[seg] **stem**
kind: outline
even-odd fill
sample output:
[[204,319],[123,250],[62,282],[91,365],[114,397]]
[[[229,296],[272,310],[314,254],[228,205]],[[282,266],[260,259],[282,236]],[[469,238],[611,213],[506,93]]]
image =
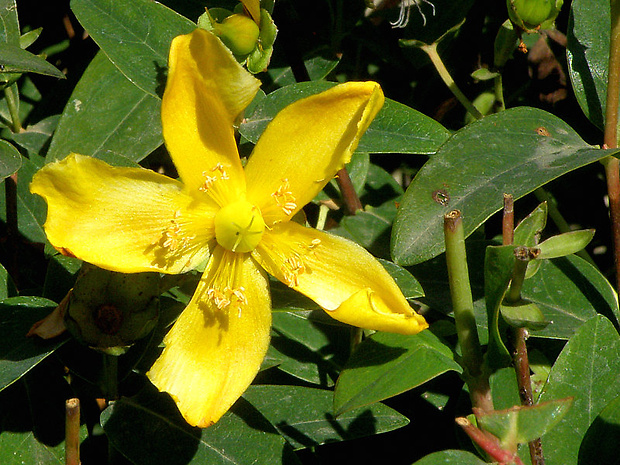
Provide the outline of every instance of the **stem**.
[[459,101],[472,116],[477,119],[482,119],[483,117],[482,113],[473,105],[457,86],[442,60],[437,51],[437,43],[425,44],[419,47],[425,52],[426,52],[441,78],[450,90]]
[[102,387],[103,395],[106,400],[111,401],[118,399],[118,356],[103,353],[103,374]]
[[4,89],[4,94],[7,104],[11,118],[12,130],[15,134],[21,132],[22,128],[21,121],[19,115],[19,102],[17,90],[17,84],[14,84]]
[[[529,359],[527,349],[526,341],[529,335],[526,328],[514,328],[513,332],[514,344],[513,360],[521,403],[524,407],[533,405],[533,398],[531,382]],[[521,290],[524,282],[530,255],[526,247],[519,247],[515,250],[516,260],[511,283],[505,297],[507,303],[515,303],[521,300]],[[532,465],[544,465],[545,462],[542,447],[542,443],[540,438],[536,438],[528,443]]]
[[343,168],[339,170],[336,176],[338,184],[340,188],[341,194],[347,210],[347,215],[354,215],[358,211],[363,209],[360,199],[355,190],[345,166]]
[[315,229],[320,230],[324,230],[326,225],[327,217],[329,212],[329,208],[328,206],[321,203],[319,207],[319,212],[317,222]]
[[515,250],[516,261],[515,262],[512,278],[510,286],[506,294],[505,299],[506,303],[511,304],[518,303],[521,299],[521,290],[524,282],[528,264],[529,262],[529,249],[526,247],[517,247]]
[[503,449],[497,437],[475,426],[465,417],[459,417],[454,420],[472,440],[472,441],[488,454],[494,462],[505,463],[514,463],[517,465],[523,465],[523,463],[515,452],[511,452]]
[[444,216],[444,232],[446,248],[446,257],[453,309],[458,339],[462,353],[462,364],[464,368],[464,378],[468,385],[473,406],[485,412],[493,411],[493,407],[487,373],[483,368],[483,358],[474,315],[473,302],[469,277],[461,212],[457,210],[453,210]]
[[79,436],[80,428],[80,404],[78,398],[74,398],[66,400],[66,413],[65,436],[65,465],[80,465],[80,452],[79,448],[80,440]]
[[[620,0],[611,0],[611,25],[609,57],[606,109],[605,116],[604,143],[607,148],[618,148],[618,134],[617,130],[618,120],[618,107],[620,96]],[[620,185],[619,162],[617,158],[609,157],[603,161],[605,168],[609,200],[612,235],[614,246],[614,255],[616,271],[616,288],[620,293]]]
[[503,88],[503,82],[502,75],[498,74],[494,79],[494,91],[495,97],[497,104],[496,111],[501,111],[505,110],[505,102]]
[[503,245],[509,245],[513,243],[514,235],[514,200],[512,194],[504,194],[504,203],[502,223],[502,231]]

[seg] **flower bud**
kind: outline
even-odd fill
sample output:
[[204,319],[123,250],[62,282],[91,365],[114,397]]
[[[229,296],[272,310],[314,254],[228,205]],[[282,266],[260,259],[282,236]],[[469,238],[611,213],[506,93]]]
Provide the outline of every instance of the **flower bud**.
[[126,274],[109,271],[85,264],[69,296],[65,317],[65,321],[68,331],[81,342],[94,348],[113,355],[121,355],[136,341],[148,335],[155,325],[159,316],[159,275],[155,273],[146,273]]
[[509,16],[512,22],[517,26],[526,31],[532,31],[541,28],[547,28],[551,27],[561,8],[564,0],[506,0]]
[[243,56],[247,55],[253,51],[258,40],[260,31],[258,25],[249,17],[243,14],[234,14],[224,19],[221,23],[214,23],[213,28],[214,32],[235,55]]

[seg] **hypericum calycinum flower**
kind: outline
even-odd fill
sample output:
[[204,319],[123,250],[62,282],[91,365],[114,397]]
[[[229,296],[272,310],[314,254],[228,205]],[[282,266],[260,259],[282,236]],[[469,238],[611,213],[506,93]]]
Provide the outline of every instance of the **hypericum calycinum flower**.
[[163,136],[182,182],[145,169],[112,167],[94,158],[73,154],[38,171],[30,188],[48,202],[48,218],[44,226],[49,240],[57,249],[103,268],[124,272],[158,271],[164,273],[183,273],[209,260],[194,295],[164,340],[165,349],[147,375],[160,390],[170,392],[188,423],[204,427],[215,423],[249,386],[258,371],[269,344],[271,310],[267,272],[317,302],[333,318],[360,327],[414,335],[428,326],[424,319],[413,311],[392,278],[366,250],[348,240],[299,225],[289,220],[320,191],[350,157],[359,140],[383,103],[382,89],[375,83],[349,83],[296,102],[281,111],[267,127],[243,170],[234,138],[234,122],[256,93],[260,83],[238,64],[230,52],[213,34],[198,29],[190,34],[175,38],[170,51],[168,79],[162,102]]

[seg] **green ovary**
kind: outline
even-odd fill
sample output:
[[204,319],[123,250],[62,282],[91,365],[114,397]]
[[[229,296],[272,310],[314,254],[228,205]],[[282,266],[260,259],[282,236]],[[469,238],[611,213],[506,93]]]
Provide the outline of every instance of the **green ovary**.
[[254,250],[259,243],[263,235],[265,228],[265,224],[259,209],[245,200],[240,200],[224,207],[217,213],[214,219],[215,233],[216,239],[219,245],[230,251],[242,253]]

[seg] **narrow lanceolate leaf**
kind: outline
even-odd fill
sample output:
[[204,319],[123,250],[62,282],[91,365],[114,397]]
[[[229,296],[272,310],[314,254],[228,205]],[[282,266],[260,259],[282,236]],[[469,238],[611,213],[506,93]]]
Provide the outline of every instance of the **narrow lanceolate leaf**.
[[354,353],[337,381],[334,399],[334,408],[337,414],[356,408],[368,405],[391,397],[418,386],[448,371],[461,371],[461,367],[454,359],[451,350],[445,345],[434,334],[427,330],[412,336],[406,336],[388,333],[377,333],[364,341]]
[[161,96],[165,84],[168,53],[171,41],[175,36],[188,33],[196,28],[194,23],[161,4],[150,0],[71,0],[71,8],[80,22],[108,57],[130,81],[152,96]]
[[65,77],[63,73],[44,59],[27,51],[22,49],[18,45],[0,44],[0,72],[7,73],[33,73],[46,75],[64,79]]
[[333,411],[333,392],[329,390],[287,385],[263,385],[250,387],[243,396],[273,424],[295,449],[301,449],[318,445],[373,435],[397,429],[408,424],[409,419],[381,403],[348,412],[336,417]]
[[43,341],[35,337],[26,338],[26,335],[34,323],[44,318],[56,307],[55,303],[46,299],[34,297],[14,297],[1,301],[0,306],[0,391],[10,385],[30,370],[60,345],[63,341],[59,339]]
[[590,229],[588,230],[581,230],[568,232],[551,237],[538,245],[537,247],[540,251],[540,254],[535,258],[540,259],[545,259],[558,258],[576,253],[585,248],[585,247],[592,239],[594,235],[594,229]]
[[560,119],[544,111],[527,107],[519,107],[496,114],[470,124],[453,135],[423,167],[418,173],[404,195],[392,232],[392,254],[396,263],[403,265],[417,264],[440,254],[444,249],[442,230],[444,214],[454,209],[462,210],[465,234],[469,235],[503,206],[503,193],[510,193],[517,199],[562,175],[607,156],[616,154],[618,150],[602,150],[586,144],[576,132]]
[[558,357],[552,369],[547,383],[540,398],[541,402],[569,397],[574,397],[573,406],[562,420],[550,431],[545,435],[544,442],[545,457],[548,462],[566,465],[577,465],[580,445],[590,425],[606,406],[620,395],[620,337],[612,324],[604,316],[596,316],[585,323],[568,342]]
[[[360,141],[357,150],[362,152],[375,153],[401,153],[430,154],[435,152],[441,144],[447,140],[449,133],[441,124],[419,112],[395,101],[388,99]],[[279,111],[289,104],[301,98],[309,96],[334,86],[336,84],[323,81],[316,82],[305,82],[288,86],[273,92],[266,96],[258,105],[253,114],[247,116],[240,128],[240,134],[255,144],[267,125]]]
[[46,157],[47,162],[63,159],[72,152],[103,159],[113,164],[117,164],[125,158],[127,163],[138,162],[162,144],[160,110],[161,100],[133,85],[110,61],[101,51],[93,60],[76,86],[63,112]]

